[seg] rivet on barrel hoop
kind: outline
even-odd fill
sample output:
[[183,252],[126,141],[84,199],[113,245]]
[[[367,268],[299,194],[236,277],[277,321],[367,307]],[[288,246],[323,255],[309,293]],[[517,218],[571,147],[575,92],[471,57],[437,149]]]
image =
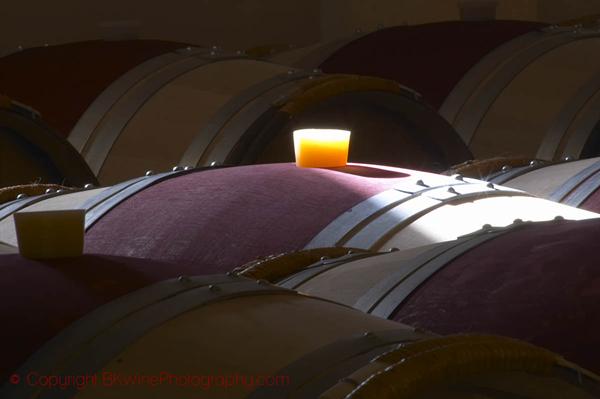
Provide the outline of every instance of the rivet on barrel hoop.
[[574,157],[570,156],[565,156],[564,158],[563,156],[563,161],[567,162],[575,160],[574,159]]
[[459,174],[455,174],[450,177],[456,180],[463,181],[464,181],[464,179],[463,175]]
[[54,190],[50,188],[49,188],[45,190],[45,194],[49,194],[54,192]]
[[559,215],[558,215],[554,217],[554,220],[557,221],[561,221],[565,220],[564,217],[563,217]]
[[173,173],[174,172],[180,171],[185,169],[184,168],[180,166],[174,166],[172,169]]
[[514,220],[513,223],[514,224],[520,224],[524,223],[522,219],[518,218]]
[[511,168],[512,167],[508,165],[504,165],[503,167],[502,165],[501,171],[505,172],[510,170]]
[[451,188],[448,188],[447,192],[454,194],[458,194],[458,193],[453,187],[449,187]]
[[145,176],[150,176],[154,175],[154,171],[150,170],[148,170],[145,172]]
[[391,252],[389,253],[399,251],[399,249],[395,247],[392,247],[388,249],[388,252]]
[[417,180],[416,184],[420,186],[427,187],[428,187],[424,182],[424,181],[420,179],[418,180]]
[[184,282],[185,283],[190,281],[190,277],[184,275],[177,277],[177,281],[182,282]]
[[322,256],[320,259],[320,261],[324,261],[329,259],[330,258],[326,256]]
[[215,285],[210,285],[209,284],[208,289],[213,292],[217,292],[220,291],[220,287],[219,287]]
[[86,183],[88,184],[85,184],[83,188],[86,190],[93,189],[94,187],[94,185],[90,183]]
[[28,197],[27,194],[21,193],[22,194],[18,194],[16,197],[17,201],[18,200],[24,199]]
[[486,187],[492,189],[496,188],[495,187],[493,183],[490,182],[486,184]]
[[537,160],[532,160],[529,162],[529,166],[535,166],[539,164],[539,161]]
[[488,230],[492,228],[491,224],[484,224],[482,227],[483,230]]

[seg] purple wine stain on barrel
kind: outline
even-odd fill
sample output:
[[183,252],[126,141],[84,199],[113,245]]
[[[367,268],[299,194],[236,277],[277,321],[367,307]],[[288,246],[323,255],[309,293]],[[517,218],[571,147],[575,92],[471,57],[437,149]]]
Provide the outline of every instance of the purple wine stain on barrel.
[[32,354],[47,341],[72,323],[102,305],[133,291],[160,281],[182,275],[194,275],[195,266],[183,263],[171,264],[140,259],[96,255],[41,261],[29,260],[17,255],[0,255],[0,272],[4,276],[0,281],[0,312],[4,323],[0,331],[0,352],[2,356],[0,363],[0,384],[24,362]]
[[591,194],[582,204],[580,208],[594,212],[600,212],[600,189],[598,189]]
[[485,243],[454,260],[419,287],[400,307],[393,318],[398,321],[444,334],[477,332],[504,335],[522,339],[562,354],[566,358],[596,372],[600,371],[600,267],[597,244],[600,233],[600,220],[593,219],[575,222],[570,221],[551,226],[543,224],[530,226],[499,237]]
[[333,53],[320,67],[326,73],[346,73],[373,76],[394,80],[421,93],[426,100],[437,109],[462,77],[482,58],[500,45],[528,32],[544,27],[542,23],[521,21],[451,21],[410,26],[400,26],[383,29],[364,36],[352,42]]
[[120,204],[91,227],[86,236],[86,252],[121,256],[128,256],[172,262],[193,262],[198,265],[197,274],[222,273],[262,256],[301,249],[333,220],[357,204],[391,187],[410,176],[403,173],[382,172],[381,168],[361,166],[338,169],[316,169],[298,168],[292,164],[270,164],[230,168],[190,174],[167,180],[142,191]]

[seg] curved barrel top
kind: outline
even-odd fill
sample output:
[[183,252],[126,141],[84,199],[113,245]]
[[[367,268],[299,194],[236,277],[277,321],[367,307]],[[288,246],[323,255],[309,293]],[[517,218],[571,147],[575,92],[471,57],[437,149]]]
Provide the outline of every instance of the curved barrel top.
[[428,102],[438,109],[446,97],[468,70],[493,49],[510,40],[531,31],[541,28],[546,25],[537,22],[515,21],[451,21],[410,26],[399,26],[379,30],[355,40],[333,53],[320,67],[326,73],[347,73],[376,76],[397,81],[421,93]]
[[[36,112],[28,107],[4,97],[8,101],[6,105],[0,104],[0,187],[26,184],[34,182],[53,183],[72,186],[82,186],[89,183],[97,184],[96,178],[83,158],[71,145],[68,141],[54,130],[49,128]],[[5,76],[0,76],[1,81]]]
[[153,57],[187,46],[186,44],[155,40],[141,40],[107,41],[98,40],[81,42],[52,46],[31,48],[0,58],[0,92],[28,105],[40,112],[49,125],[65,136],[69,134],[78,119],[99,94],[115,80],[131,68]]
[[0,380],[16,370],[19,365],[41,345],[71,323],[103,304],[128,293],[162,280],[179,276],[193,274],[194,267],[183,263],[169,264],[142,259],[96,255],[85,255],[81,257],[39,261],[32,261],[15,254],[0,255],[0,271],[4,277],[0,281],[0,290],[3,299],[0,303],[0,313],[5,321],[0,333],[2,360],[0,364]]
[[[190,260],[203,266],[203,273],[226,272],[260,256],[303,248],[308,242],[333,220],[354,206],[377,194],[390,189],[417,172],[385,167],[355,165],[337,169],[314,169],[298,168],[293,164],[266,164],[205,171],[201,173],[191,173],[167,180],[152,186],[125,200],[96,222],[86,233],[86,250],[90,252],[160,259],[169,261]],[[422,176],[435,176],[424,172]]]

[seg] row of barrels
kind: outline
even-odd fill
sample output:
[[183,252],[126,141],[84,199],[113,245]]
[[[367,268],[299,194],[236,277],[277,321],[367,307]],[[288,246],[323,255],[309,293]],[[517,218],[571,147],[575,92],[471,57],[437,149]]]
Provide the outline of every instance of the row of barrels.
[[[598,276],[594,242],[600,228],[600,215],[532,196],[524,192],[469,178],[372,165],[352,165],[334,169],[303,169],[287,164],[197,168],[141,177],[109,187],[47,193],[4,204],[0,229],[7,253],[0,256],[3,273],[1,313],[7,322],[1,331],[3,398],[64,397],[186,397],[195,393],[184,383],[167,383],[178,376],[287,376],[290,382],[279,386],[245,386],[240,383],[204,392],[205,397],[389,398],[462,397],[588,398],[600,395],[596,376],[568,362],[572,361],[598,373]],[[15,243],[14,211],[86,209],[86,254],[80,258],[32,261],[10,252]],[[85,389],[48,387],[39,376],[127,375],[163,375],[165,382],[156,385],[88,384]],[[22,383],[9,382],[15,375],[25,379]]]
[[[324,74],[312,70],[308,71],[216,50],[186,46],[182,44],[146,41],[105,42],[99,41],[30,49],[0,59],[0,87],[11,97],[32,106],[79,152],[102,184],[113,184],[136,176],[147,170],[165,171],[174,165],[207,166],[214,163],[243,164],[291,161],[294,155],[290,132],[303,127],[348,128],[353,134],[350,158],[358,162],[403,163],[412,168],[440,170],[470,158],[470,153],[451,127],[412,91],[392,81],[371,77],[341,74]],[[120,59],[109,69],[98,59]]]
[[[330,70],[327,63],[355,46],[364,59],[374,47],[373,39],[401,44],[399,37],[435,32],[449,42],[463,36],[480,51],[461,59],[445,87],[440,81],[431,86],[444,93],[439,99],[457,98],[456,89],[465,95],[461,112],[478,111],[469,102],[481,96],[490,99],[477,126],[492,126],[502,101],[514,102],[505,88],[545,98],[548,112],[530,114],[535,126],[551,123],[552,101],[570,109],[573,124],[593,102],[595,87],[589,84],[577,103],[570,91],[557,87],[557,96],[517,83],[543,71],[586,79],[586,73],[545,59],[546,54],[561,62],[570,50],[579,61],[595,44],[593,32],[543,28],[533,23],[492,22],[488,23],[448,23],[386,29],[337,43],[276,55],[302,57],[316,49],[330,61],[289,66],[209,49],[159,41],[93,42],[32,49],[0,59],[0,68],[12,73],[9,96],[33,106],[35,110],[10,99],[3,99],[4,141],[23,150],[14,162],[30,158],[42,163],[22,162],[29,179],[81,187],[27,185],[2,192],[10,200],[0,204],[0,291],[6,296],[0,308],[7,327],[0,329],[2,398],[197,397],[199,377],[211,377],[202,397],[299,398],[529,398],[600,397],[598,352],[598,278],[594,246],[600,223],[598,192],[598,159],[563,160],[564,149],[574,147],[568,124],[551,156],[540,155],[549,135],[534,133],[515,155],[492,140],[512,141],[505,133],[486,139],[497,152],[484,154],[444,113],[442,104],[415,83],[423,96],[398,84],[408,81],[382,74]],[[34,261],[18,256],[15,214],[19,212],[84,209],[85,255],[79,258]],[[351,160],[392,164],[421,170],[364,164],[328,169],[305,169],[281,162],[293,159],[290,131],[315,125],[353,130]],[[60,146],[83,166],[84,177],[66,177],[74,168],[51,167],[54,154],[41,161],[26,151],[51,154]],[[469,162],[471,151],[485,156],[521,155],[527,158]],[[66,377],[113,375],[109,386],[91,378],[79,386]],[[45,141],[20,134],[20,126],[32,126],[47,136]],[[281,386],[247,382],[251,376],[286,380]],[[597,154],[587,145],[575,157],[592,157]],[[422,171],[441,171],[461,162],[445,176]],[[104,57],[115,60],[109,69],[97,62]],[[433,65],[414,54],[415,65]],[[122,382],[134,375],[147,377],[128,384]],[[19,76],[28,78],[32,86],[19,84]],[[60,376],[64,386],[49,385]],[[592,132],[582,141],[594,143]],[[495,38],[483,44],[486,32]],[[8,168],[7,178],[19,176]]]
[[412,26],[400,26],[272,55],[270,60],[311,69],[317,67],[328,73],[348,73],[380,77],[397,81],[419,92],[456,130],[478,159],[496,156],[519,156],[556,161],[567,156],[582,158],[598,155],[598,103],[600,96],[599,60],[596,56],[600,43],[598,26],[549,26],[539,23],[519,21],[458,22],[454,21]]
[[[474,157],[514,156],[557,161],[566,157],[586,158],[600,155],[597,134],[599,88],[597,47],[598,31],[592,28],[558,27],[519,21],[458,22],[395,27],[296,50],[287,51],[262,59],[222,50],[154,40],[120,41],[94,41],[28,49],[0,58],[0,86],[7,96],[38,111],[49,127],[42,129],[40,119],[15,126],[16,105],[0,107],[0,131],[9,146],[43,153],[54,172],[52,176],[34,162],[30,169],[5,163],[12,177],[3,177],[3,185],[28,183],[40,179],[46,182],[82,186],[87,183],[113,184],[139,175],[147,170],[164,171],[175,165],[195,167],[216,164],[247,164],[293,161],[291,130],[306,127],[340,128],[353,131],[350,159],[356,162],[376,163],[439,172]],[[71,169],[78,171],[76,176],[62,171],[56,147],[32,141],[34,126],[62,144],[67,140],[83,159],[71,160]]]
[[[46,278],[45,284],[36,279],[27,285],[38,287],[25,299],[40,310],[35,319],[45,319],[48,311],[56,316],[47,322],[57,329],[75,315],[85,315],[48,342],[11,376],[12,382],[0,388],[3,398],[134,398],[157,397],[182,398],[354,398],[403,399],[476,397],[481,399],[510,398],[563,398],[586,399],[600,396],[600,385],[597,377],[547,350],[513,339],[478,334],[441,336],[366,314],[331,301],[242,277],[220,275],[164,279],[170,274],[187,269],[182,265],[166,264],[127,258],[88,256],[75,262],[66,261],[42,264],[4,256],[2,267],[21,276],[24,269]],[[3,351],[3,364],[10,363],[22,347],[18,342]],[[37,320],[29,323],[30,330],[16,331],[27,339],[39,336]],[[3,335],[15,333],[15,327],[9,324]],[[66,376],[88,378],[75,383]],[[19,288],[2,283],[3,288],[12,291]],[[115,273],[108,283],[104,272]]]

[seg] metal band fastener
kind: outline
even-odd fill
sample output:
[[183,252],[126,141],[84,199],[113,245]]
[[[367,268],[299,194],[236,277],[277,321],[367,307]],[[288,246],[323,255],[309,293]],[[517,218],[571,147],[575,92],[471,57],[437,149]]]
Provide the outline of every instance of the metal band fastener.
[[381,317],[390,318],[403,301],[418,287],[438,271],[455,259],[472,249],[484,243],[514,230],[530,224],[517,220],[513,224],[507,227],[496,228],[486,225],[479,231],[463,236],[457,240],[443,243],[420,255],[402,264],[398,271],[388,276],[373,287],[354,303],[353,307],[363,311]]
[[334,220],[319,233],[307,244],[306,249],[322,247],[340,246],[347,242],[370,222],[389,210],[421,195],[429,191],[442,188],[447,188],[459,185],[470,184],[474,182],[482,183],[476,180],[463,178],[463,180],[452,179],[442,184],[433,181],[430,186],[421,179],[401,183],[393,189],[380,193],[360,203],[344,213]]

